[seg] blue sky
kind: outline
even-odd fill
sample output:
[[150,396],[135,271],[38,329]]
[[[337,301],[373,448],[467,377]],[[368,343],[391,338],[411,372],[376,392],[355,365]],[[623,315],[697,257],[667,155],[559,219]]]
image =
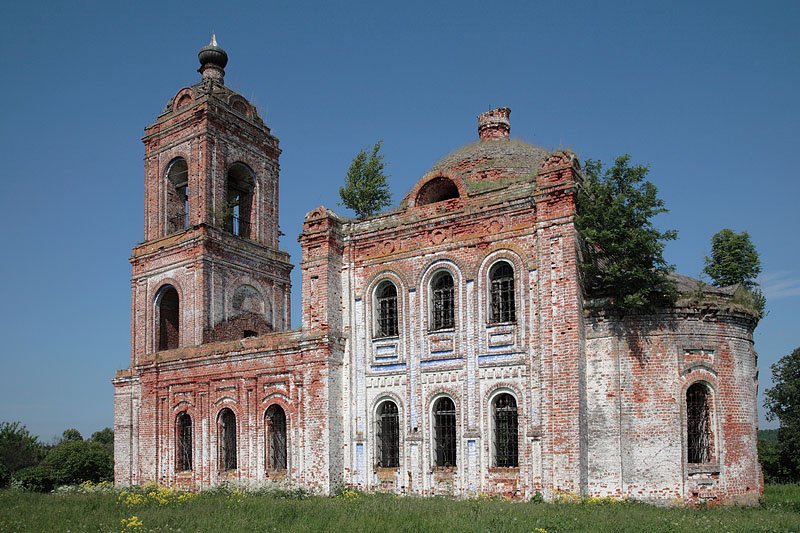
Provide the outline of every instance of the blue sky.
[[[670,212],[657,218],[659,227],[679,230],[679,239],[668,244],[666,255],[682,274],[699,276],[712,234],[724,227],[748,231],[762,257],[768,314],[756,331],[762,390],[770,385],[770,364],[800,345],[795,319],[800,298],[800,254],[798,242],[800,182],[796,161],[800,112],[797,95],[800,82],[800,2],[318,2],[139,2],[2,2],[0,157],[2,164],[0,289],[0,421],[20,420],[47,442],[71,426],[87,435],[113,423],[112,374],[129,363],[130,249],[142,239],[143,131],[179,89],[198,80],[196,53],[214,30],[230,57],[225,83],[255,103],[282,144],[280,214],[283,247],[299,262],[297,239],[304,214],[321,203],[347,214],[338,204],[338,187],[355,152],[381,139],[396,203],[441,156],[476,138],[476,115],[495,106],[511,106],[512,136],[550,148],[569,147],[585,158],[609,160],[624,152],[646,165]],[[294,276],[293,325],[298,326],[300,279]]]

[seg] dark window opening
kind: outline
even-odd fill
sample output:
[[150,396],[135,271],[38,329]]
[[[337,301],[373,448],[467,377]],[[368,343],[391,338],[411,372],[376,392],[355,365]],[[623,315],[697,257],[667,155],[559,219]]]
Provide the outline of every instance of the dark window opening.
[[218,419],[219,451],[219,463],[222,470],[233,470],[237,468],[237,453],[236,446],[237,442],[236,435],[236,419],[235,415],[231,409],[225,407],[220,413]]
[[176,471],[192,471],[192,419],[185,411],[178,415],[176,423],[177,449]]
[[182,158],[178,158],[170,164],[167,174],[167,203],[166,207],[167,217],[166,233],[169,234],[189,228],[188,184],[188,166],[186,160]]
[[434,406],[434,428],[435,450],[435,466],[440,467],[451,467],[456,465],[456,420],[455,407],[452,399],[444,397],[437,400]]
[[397,405],[391,401],[385,401],[380,406],[378,411],[376,437],[377,435],[377,467],[395,468],[399,467],[399,415]]
[[246,338],[253,337],[257,336],[257,332],[252,330],[244,330],[242,334],[242,338]]
[[518,416],[516,400],[511,394],[501,394],[493,401],[494,429],[494,435],[495,467],[518,467]]
[[491,304],[491,323],[512,322],[516,321],[515,310],[514,274],[513,269],[509,263],[503,261],[498,263],[491,269],[490,274],[491,292],[490,296]]
[[229,169],[227,178],[226,205],[224,216],[224,230],[244,238],[250,238],[252,234],[252,218],[254,177],[249,168],[241,163],[236,163]]
[[386,281],[379,286],[376,292],[377,307],[378,313],[376,337],[390,337],[398,335],[397,291],[396,287],[393,283]]
[[460,197],[459,192],[457,187],[453,181],[445,177],[437,177],[427,182],[420,190],[417,196],[416,205],[420,206]]
[[713,456],[713,432],[711,426],[711,419],[710,394],[706,385],[699,383],[694,383],[686,392],[687,414],[687,431],[688,463],[707,463],[711,461]]
[[179,297],[175,288],[171,286],[166,286],[160,293],[158,300],[158,350],[167,350],[179,347]]
[[449,272],[441,272],[436,274],[431,283],[432,295],[432,330],[448,329],[454,327],[454,284],[452,276]]
[[267,409],[265,417],[267,432],[267,468],[274,470],[285,470],[287,467],[287,431],[286,416],[284,411],[279,405],[272,405]]

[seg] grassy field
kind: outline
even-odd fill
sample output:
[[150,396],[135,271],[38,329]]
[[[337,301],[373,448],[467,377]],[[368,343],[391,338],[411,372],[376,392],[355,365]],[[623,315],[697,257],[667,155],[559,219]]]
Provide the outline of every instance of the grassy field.
[[756,508],[712,508],[706,509],[660,508],[634,503],[585,502],[568,504],[519,503],[482,499],[456,501],[440,498],[395,497],[390,495],[365,495],[349,491],[336,498],[309,497],[298,494],[251,495],[236,491],[183,495],[163,489],[149,493],[37,494],[10,490],[0,491],[0,532],[21,531],[182,531],[338,531],[477,531],[550,533],[573,531],[611,532],[709,532],[800,531],[800,485],[771,485],[766,488],[763,506]]

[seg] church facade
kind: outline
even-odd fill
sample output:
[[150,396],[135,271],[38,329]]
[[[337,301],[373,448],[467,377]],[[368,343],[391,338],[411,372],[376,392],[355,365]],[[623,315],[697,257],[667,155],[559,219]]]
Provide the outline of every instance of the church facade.
[[525,499],[538,492],[550,500],[561,494],[626,497],[664,503],[692,500],[756,503],[763,487],[756,453],[757,371],[752,336],[757,317],[734,303],[733,290],[694,286],[688,278],[676,277],[685,294],[676,306],[653,315],[619,318],[583,296],[578,271],[580,241],[573,222],[581,169],[573,153],[548,151],[510,138],[510,109],[500,108],[478,115],[478,140],[446,156],[424,175],[395,209],[361,220],[349,220],[321,206],[307,213],[301,234],[302,325],[290,330],[290,259],[278,246],[278,140],[246,99],[223,85],[227,55],[214,41],[200,51],[202,81],[179,91],[145,133],[145,241],[132,250],[132,364],[115,376],[115,480],[120,486],[154,481],[196,490],[226,482],[281,483],[327,493],[342,485],[407,494],[502,494]]

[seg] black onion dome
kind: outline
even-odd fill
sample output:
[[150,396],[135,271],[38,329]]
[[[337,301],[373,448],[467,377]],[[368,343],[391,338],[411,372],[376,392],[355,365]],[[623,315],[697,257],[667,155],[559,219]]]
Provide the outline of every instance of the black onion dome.
[[202,67],[209,65],[213,65],[221,69],[226,67],[228,60],[228,56],[224,49],[218,46],[217,44],[215,35],[212,35],[211,43],[201,48],[198,54],[198,58]]

